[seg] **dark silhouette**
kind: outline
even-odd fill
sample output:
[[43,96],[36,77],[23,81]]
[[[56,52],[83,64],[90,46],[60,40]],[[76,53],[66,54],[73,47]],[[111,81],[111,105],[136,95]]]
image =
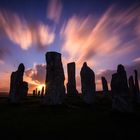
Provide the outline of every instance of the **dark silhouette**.
[[23,81],[21,89],[21,96],[24,97],[22,98],[27,97],[28,93],[28,83],[24,81]]
[[40,90],[39,90],[37,95],[40,96]]
[[41,92],[41,97],[45,96],[44,95],[44,87],[43,85]]
[[47,64],[46,69],[46,90],[47,88],[44,99],[44,104],[53,105],[55,105],[62,104],[64,100],[65,94],[65,90],[64,81],[65,77],[64,76],[64,72],[61,60],[61,54],[56,52],[47,52],[46,55],[46,60]]
[[81,86],[84,101],[86,102],[84,103],[90,104],[94,103],[95,86],[95,75],[93,71],[88,67],[86,62],[85,61],[82,67],[80,72],[81,80],[81,84],[82,88]]
[[68,63],[67,66],[68,77],[67,90],[67,95],[72,96],[76,96],[78,93],[77,89],[76,91],[76,86],[75,73],[75,62],[70,62],[72,63]]
[[38,95],[38,89],[36,87],[35,94],[36,95]]
[[17,71],[16,72],[12,72],[10,82],[10,86],[9,99],[11,103],[19,103],[21,99],[22,98],[26,96],[27,96],[28,90],[28,83],[23,81],[23,77],[24,71],[25,69],[24,64],[21,63],[19,66]]
[[133,76],[130,76],[129,79],[129,88],[131,96],[132,103],[135,104],[136,104],[137,100],[136,90],[134,82]]
[[131,97],[129,91],[127,80],[127,77],[126,72],[123,65],[120,64],[119,66],[118,64],[117,73],[113,74],[112,77],[111,83],[112,97],[112,107],[113,111],[126,112],[131,112],[132,110]]
[[33,90],[33,96],[36,96],[36,90]]
[[105,77],[101,77],[102,81],[103,94],[109,93],[108,92],[108,85],[107,81]]
[[137,98],[136,96],[137,100],[138,101],[135,101],[139,103],[140,101],[140,92],[138,78],[138,71],[136,70],[134,70],[135,76],[135,84],[134,82],[135,86],[135,87],[136,92],[135,90],[136,94]]

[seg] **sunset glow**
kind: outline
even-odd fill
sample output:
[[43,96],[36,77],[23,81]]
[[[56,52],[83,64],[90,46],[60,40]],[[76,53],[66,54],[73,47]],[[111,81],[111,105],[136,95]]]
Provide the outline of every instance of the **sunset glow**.
[[[104,75],[107,79],[110,85],[111,75],[119,64],[121,63],[126,66],[126,71],[128,72],[128,76],[133,74],[133,68],[137,69],[140,74],[140,46],[139,48],[140,40],[140,10],[139,3],[134,0],[133,2],[129,1],[113,0],[107,0],[107,4],[102,1],[97,2],[88,0],[79,1],[49,0],[43,0],[35,2],[31,0],[28,2],[14,0],[10,7],[6,2],[0,2],[0,49],[0,80],[3,82],[0,85],[0,91],[9,92],[10,76],[13,71],[16,71],[19,64],[24,63],[26,69],[25,70],[24,78],[29,84],[29,92],[31,93],[37,86],[37,90],[41,90],[45,83],[46,71],[45,53],[48,51],[56,51],[62,54],[62,58],[65,75],[65,86],[67,82],[67,63],[75,61],[76,65],[76,77],[77,89],[81,91],[80,70],[84,61],[86,61],[96,74],[96,84],[97,90],[101,90],[101,76]],[[21,7],[18,7],[20,3]]]
[[43,86],[45,89],[45,84],[40,84],[42,85],[38,85],[37,89],[40,91],[42,91]]

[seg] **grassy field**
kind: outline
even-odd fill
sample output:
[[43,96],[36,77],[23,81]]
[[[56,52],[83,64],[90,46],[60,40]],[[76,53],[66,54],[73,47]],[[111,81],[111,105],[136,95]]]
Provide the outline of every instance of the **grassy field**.
[[105,96],[98,94],[96,98],[96,102],[94,106],[89,106],[84,104],[80,97],[77,98],[67,97],[63,106],[42,106],[40,97],[29,97],[25,100],[19,105],[15,106],[8,103],[8,99],[5,97],[0,97],[0,137],[4,137],[4,139],[17,139],[21,140],[30,139],[51,139],[55,138],[60,139],[72,139],[76,138],[78,139],[85,138],[86,140],[91,139],[97,139],[101,138],[105,139],[124,139],[131,138],[135,139],[139,135],[140,127],[140,111],[139,106],[133,114],[115,114],[111,112],[111,99],[109,94]]

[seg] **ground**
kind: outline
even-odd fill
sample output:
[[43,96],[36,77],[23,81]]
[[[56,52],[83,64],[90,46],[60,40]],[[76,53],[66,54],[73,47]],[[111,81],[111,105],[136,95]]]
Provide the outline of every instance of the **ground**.
[[17,139],[21,140],[30,139],[40,139],[38,140],[47,139],[51,139],[55,138],[60,139],[75,139],[73,138],[80,139],[82,138],[87,139],[97,139],[101,138],[106,139],[124,139],[131,138],[135,139],[139,135],[140,125],[140,108],[138,107],[136,111],[132,114],[120,114],[111,112],[111,99],[110,95],[103,96],[99,93],[96,97],[96,102],[94,106],[85,105],[80,97],[77,98],[67,97],[63,106],[41,106],[41,98],[37,97],[28,97],[19,105],[12,105],[8,103],[8,99],[5,97],[0,97],[0,137],[4,137],[4,139]]

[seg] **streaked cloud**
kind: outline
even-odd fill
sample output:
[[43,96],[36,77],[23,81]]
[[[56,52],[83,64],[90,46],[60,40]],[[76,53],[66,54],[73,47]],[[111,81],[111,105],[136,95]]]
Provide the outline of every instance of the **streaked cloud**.
[[56,23],[58,23],[61,15],[62,9],[62,5],[61,0],[49,0],[48,6],[47,9],[47,16],[48,18]]
[[[81,63],[85,61],[90,61],[94,60],[93,64],[94,63],[96,63],[102,59],[102,60],[106,59],[110,60],[111,56],[115,56],[116,53],[118,58],[119,57],[126,55],[133,52],[138,45],[139,38],[135,36],[136,33],[134,29],[140,23],[138,19],[140,10],[139,8],[131,7],[130,8],[125,10],[123,9],[117,10],[117,7],[113,6],[112,6],[100,17],[98,19],[93,17],[95,16],[94,15],[90,15],[86,17],[80,17],[76,15],[72,16],[63,26],[60,33],[63,41],[63,45],[61,50],[62,52],[63,53],[68,55],[66,57],[68,61],[75,61],[79,63]],[[114,57],[112,61],[114,61],[115,57]]]
[[9,39],[10,40],[14,43],[18,45],[24,50],[26,50],[31,47],[35,44],[39,45],[42,47],[46,46],[52,43],[53,43],[55,37],[55,33],[53,32],[49,26],[41,22],[39,22],[36,24],[32,25],[31,23],[27,22],[27,20],[18,16],[18,15],[11,12],[4,11],[0,11],[0,27],[1,31],[3,31]]

